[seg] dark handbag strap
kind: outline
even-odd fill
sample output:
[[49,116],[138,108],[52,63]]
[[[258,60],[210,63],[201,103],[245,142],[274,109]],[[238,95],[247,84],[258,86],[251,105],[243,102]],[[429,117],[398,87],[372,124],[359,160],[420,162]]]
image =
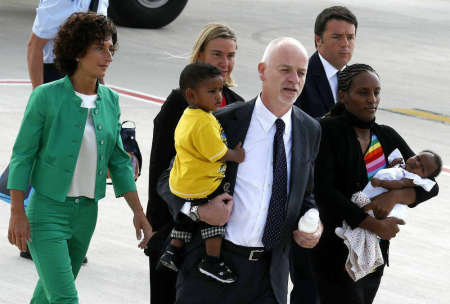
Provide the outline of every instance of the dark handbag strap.
[[91,0],[89,7],[89,11],[96,12],[97,12],[99,3],[99,0]]

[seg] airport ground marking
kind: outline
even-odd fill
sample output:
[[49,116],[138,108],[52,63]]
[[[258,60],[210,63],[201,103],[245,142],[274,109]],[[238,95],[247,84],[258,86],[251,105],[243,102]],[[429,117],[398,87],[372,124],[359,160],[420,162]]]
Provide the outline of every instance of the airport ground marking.
[[399,114],[407,115],[408,116],[417,117],[429,120],[445,123],[450,124],[450,117],[442,114],[415,108],[411,109],[405,108],[383,108],[382,110]]
[[[113,85],[106,85],[116,91],[119,95],[143,102],[154,104],[160,106],[164,103],[165,99],[156,96],[133,90],[128,89]],[[441,115],[434,113],[416,109],[406,109],[393,108],[389,109],[383,109],[391,112],[404,114],[410,116],[422,117],[425,118],[443,122],[450,123],[450,117]],[[0,85],[11,86],[28,86],[32,83],[28,80],[24,79],[0,79]],[[450,167],[443,166],[442,171],[443,175],[450,176]],[[445,118],[444,120],[441,118]]]

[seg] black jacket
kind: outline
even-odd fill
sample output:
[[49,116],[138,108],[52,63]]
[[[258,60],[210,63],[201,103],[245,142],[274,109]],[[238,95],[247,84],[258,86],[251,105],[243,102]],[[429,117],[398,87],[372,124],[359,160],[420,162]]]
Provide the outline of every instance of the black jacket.
[[[162,232],[154,236],[155,241],[159,239],[165,239],[172,226],[172,218],[168,210],[167,205],[159,196],[156,191],[156,187],[157,181],[162,172],[169,167],[170,162],[175,155],[174,138],[174,134],[176,126],[184,111],[188,105],[180,90],[178,89],[172,91],[162,106],[160,111],[154,119],[152,145],[150,159],[149,188],[149,197],[146,214],[152,226],[153,230]],[[245,100],[226,86],[222,92],[228,105],[237,101]],[[151,246],[152,240],[149,245]]]
[[[352,228],[356,228],[368,215],[360,208],[350,200],[352,194],[362,190],[368,182],[367,172],[362,152],[354,130],[344,115],[338,116],[321,120],[322,132],[320,151],[316,162],[315,177],[315,196],[325,228],[320,241],[316,249],[317,265],[319,270],[336,269],[343,269],[348,252],[343,240],[335,235],[335,228],[342,225],[344,219]],[[389,126],[375,124],[372,130],[376,135],[383,149],[385,158],[397,147],[405,160],[415,154],[399,134]],[[416,195],[416,202],[408,207],[414,207],[420,203],[437,195],[439,189],[437,184],[429,193],[420,187],[415,187]],[[388,241],[382,241],[381,247],[386,261],[388,250]]]
[[301,94],[294,103],[305,112],[314,118],[321,117],[328,112],[335,104],[334,98],[325,72],[324,68],[317,51],[310,57],[309,60],[305,84]]

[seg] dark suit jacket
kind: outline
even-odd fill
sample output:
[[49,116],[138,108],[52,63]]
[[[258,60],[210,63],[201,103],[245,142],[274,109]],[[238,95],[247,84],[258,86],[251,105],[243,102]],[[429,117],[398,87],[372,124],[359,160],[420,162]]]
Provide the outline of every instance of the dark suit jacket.
[[325,71],[322,63],[320,59],[317,51],[310,57],[309,61],[305,83],[304,87],[301,94],[296,100],[295,104],[312,117],[321,117],[329,111],[335,104],[333,96]]
[[[313,193],[314,171],[314,165],[319,147],[321,133],[319,123],[296,107],[293,107],[292,116],[292,151],[290,185],[290,192],[288,198],[287,218],[282,229],[281,243],[273,249],[272,253],[270,275],[274,293],[279,303],[286,303],[287,299],[288,276],[289,272],[289,251],[292,238],[292,231],[296,229],[298,219],[309,209],[316,206]],[[236,103],[218,111],[216,115],[226,134],[228,145],[233,146],[240,142],[244,143],[252,115],[256,98],[246,103]],[[161,176],[158,186],[158,192],[168,203],[175,217],[185,202],[177,198],[170,193],[168,182],[168,171]],[[237,173],[238,163],[227,163],[226,179],[231,185],[231,193],[233,193]],[[190,246],[200,246],[200,239],[197,235],[197,241],[192,241]],[[190,251],[187,247],[186,251]]]
[[[368,216],[360,207],[350,201],[352,194],[362,190],[368,182],[367,172],[360,146],[355,133],[351,125],[344,115],[324,119],[320,121],[322,128],[322,137],[319,154],[317,158],[315,177],[315,195],[320,211],[321,218],[325,228],[319,243],[314,250],[315,267],[321,272],[343,271],[348,251],[342,240],[334,234],[335,227],[342,226],[343,219],[354,229]],[[411,157],[414,153],[404,140],[395,130],[388,126],[375,124],[372,130],[376,135],[383,149],[385,158],[397,147],[400,151],[404,159]],[[438,184],[428,193],[420,187],[415,187],[416,195],[416,203],[408,206],[414,207],[418,204],[438,194]],[[386,261],[388,257],[388,242],[383,240],[381,248]]]
[[[157,247],[161,247],[156,243],[160,243],[164,241],[172,227],[172,219],[166,204],[156,192],[157,181],[162,172],[168,168],[171,160],[176,155],[174,144],[174,132],[180,118],[188,105],[184,97],[178,89],[172,91],[162,106],[160,111],[154,119],[152,146],[150,158],[149,189],[149,197],[146,214],[154,230],[159,232],[152,237],[148,248]],[[226,86],[222,92],[228,105],[237,101],[245,100]]]

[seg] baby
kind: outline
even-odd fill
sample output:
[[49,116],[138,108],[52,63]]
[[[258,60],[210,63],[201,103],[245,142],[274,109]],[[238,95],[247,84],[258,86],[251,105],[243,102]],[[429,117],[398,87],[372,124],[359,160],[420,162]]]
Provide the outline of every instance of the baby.
[[180,88],[189,105],[178,122],[175,132],[175,143],[176,155],[169,179],[170,190],[175,195],[182,198],[190,203],[189,217],[180,211],[171,234],[171,241],[160,259],[159,264],[175,271],[179,269],[181,247],[190,241],[194,230],[200,227],[202,238],[205,243],[206,254],[199,264],[198,268],[201,273],[222,283],[233,283],[238,279],[230,268],[220,259],[222,239],[225,233],[225,228],[212,226],[200,221],[198,214],[198,206],[207,203],[209,199],[225,192],[227,187],[223,180],[226,168],[226,160],[239,163],[244,160],[245,154],[240,142],[234,149],[229,149],[226,144],[226,138],[221,126],[212,113],[218,109],[222,101],[223,80],[220,70],[210,64],[200,63],[193,63],[185,67],[180,76]]
[[[353,194],[351,200],[361,208],[365,206],[367,211],[372,198],[390,190],[414,187],[419,186],[429,192],[436,183],[429,178],[434,178],[441,172],[442,166],[442,161],[439,155],[429,150],[425,150],[410,158],[404,163],[399,150],[395,149],[388,157],[389,164],[394,167],[383,169],[378,171],[362,191]],[[360,228],[351,229],[349,225],[344,221],[343,226],[336,228],[336,234],[343,239],[349,250],[349,255],[347,259],[345,267],[350,276],[355,281],[370,273],[377,267],[384,263],[376,234],[367,230]],[[396,204],[388,216],[405,219],[408,207],[404,204]],[[373,217],[372,209],[367,212]]]
[[[429,150],[425,150],[410,158],[404,163],[403,159],[399,150],[395,149],[388,157],[388,161],[391,168],[379,170],[362,191],[366,196],[370,199],[390,190],[420,186],[428,192],[434,187],[435,182],[430,179],[436,177],[440,172],[442,168],[442,161],[439,155]],[[396,204],[387,217],[396,217],[405,220],[408,207],[404,204]],[[358,204],[355,200],[354,202]]]

